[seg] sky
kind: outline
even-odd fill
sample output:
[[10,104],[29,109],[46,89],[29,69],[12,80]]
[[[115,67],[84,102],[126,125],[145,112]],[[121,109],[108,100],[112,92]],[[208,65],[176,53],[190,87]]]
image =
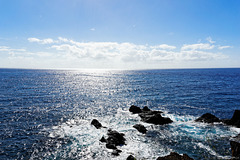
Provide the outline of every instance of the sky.
[[0,68],[56,69],[156,69],[179,68],[240,68],[240,0],[0,0]]

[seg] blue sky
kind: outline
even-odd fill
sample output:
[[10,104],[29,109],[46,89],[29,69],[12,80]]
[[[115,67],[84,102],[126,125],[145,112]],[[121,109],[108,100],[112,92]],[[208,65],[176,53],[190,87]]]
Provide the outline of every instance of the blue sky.
[[127,0],[20,0],[0,0],[0,68],[70,68],[135,69],[180,68],[207,68],[240,67],[240,1],[236,0]]

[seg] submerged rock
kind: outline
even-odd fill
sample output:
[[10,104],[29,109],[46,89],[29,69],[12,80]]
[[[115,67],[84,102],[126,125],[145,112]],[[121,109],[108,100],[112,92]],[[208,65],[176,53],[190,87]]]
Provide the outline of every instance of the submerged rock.
[[137,124],[133,126],[135,128],[141,133],[145,134],[147,131],[147,129],[145,128],[146,127],[140,124]]
[[223,120],[223,121],[225,124],[234,126],[240,128],[240,110],[235,110],[235,111],[232,118],[229,120]]
[[178,154],[179,153],[173,152],[171,152],[170,155],[168,155],[164,157],[158,157],[157,160],[195,160],[191,158],[186,154],[183,154],[183,156]]
[[205,113],[207,114],[203,114],[203,115],[194,121],[198,122],[211,123],[217,122],[220,122],[220,119],[213,115],[209,113]]
[[132,105],[129,110],[129,111],[133,113],[133,114],[140,113],[142,112],[141,108],[134,105]]
[[93,119],[91,123],[91,125],[92,125],[94,126],[98,129],[104,126],[102,126],[102,125],[98,120],[94,119]]
[[230,142],[232,154],[233,157],[237,157],[240,158],[240,133],[237,137],[233,138]]

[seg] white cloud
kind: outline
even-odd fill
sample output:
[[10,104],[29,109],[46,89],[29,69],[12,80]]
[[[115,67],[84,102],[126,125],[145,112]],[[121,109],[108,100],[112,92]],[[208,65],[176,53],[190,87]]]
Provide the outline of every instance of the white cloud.
[[93,31],[97,30],[94,28],[89,29],[92,31]]
[[171,51],[177,47],[165,44],[152,46],[146,45],[138,45],[131,43],[104,42],[77,42],[69,39],[59,38],[60,41],[65,42],[62,44],[57,44],[50,47],[57,50],[57,51],[61,51],[62,54],[66,54],[65,58],[69,57],[70,58],[76,57],[77,58],[107,59],[112,60],[110,59],[116,58],[120,59],[125,62],[143,61],[147,62],[156,61],[185,61],[185,60],[189,61],[194,60],[194,61],[198,60],[202,61],[203,60],[211,60],[215,59],[228,58],[220,53],[208,52],[199,51],[199,49],[212,50],[214,46],[207,44],[200,44],[184,45],[180,51]]
[[232,48],[232,46],[231,46],[219,46],[218,49],[223,50],[221,49]]
[[[101,68],[105,66],[111,67],[112,66],[120,66],[121,68],[125,68],[128,66],[135,68],[135,65],[142,66],[144,69],[144,66],[158,66],[164,63],[170,65],[174,63],[178,63],[182,65],[199,62],[211,62],[217,60],[229,58],[227,56],[214,50],[215,46],[219,48],[229,48],[228,46],[224,46],[214,45],[210,43],[185,44],[178,48],[175,46],[166,44],[152,45],[145,44],[141,45],[136,44],[127,42],[123,43],[113,42],[80,42],[70,39],[62,37],[58,37],[57,39],[45,38],[47,39],[29,38],[28,39],[29,42],[35,42],[39,44],[51,44],[50,47],[48,46],[37,52],[32,52],[24,50],[26,52],[21,52],[21,49],[16,49],[14,50],[8,47],[4,46],[0,46],[0,51],[10,52],[11,49],[13,53],[14,51],[14,56],[33,57],[37,60],[38,59],[48,57],[49,61],[62,62],[63,64],[62,68],[66,67],[64,64],[71,67],[74,63],[74,66],[83,66],[85,67],[90,66],[94,66],[94,68]],[[26,54],[19,54],[20,52]]]
[[35,38],[28,38],[28,41],[31,42],[36,42],[42,44],[50,44],[55,43],[57,42],[52,39],[50,38],[39,40],[41,39]]
[[170,50],[176,49],[176,46],[173,46],[165,44],[163,44],[156,46],[152,46],[152,48],[168,49],[167,50],[169,49]]
[[229,58],[221,53],[217,53],[209,52],[201,51],[193,50],[189,50],[187,51],[182,51],[180,54],[180,59],[185,60],[192,60],[196,61],[196,60],[198,61],[211,60],[224,59]]
[[13,53],[14,52],[24,52],[27,50],[23,49],[13,49],[9,47],[5,46],[0,46],[0,51],[3,52]]
[[199,50],[197,49],[204,50],[210,50],[214,48],[216,46],[212,45],[211,45],[207,43],[199,43],[197,44],[184,44],[181,49],[182,50]]

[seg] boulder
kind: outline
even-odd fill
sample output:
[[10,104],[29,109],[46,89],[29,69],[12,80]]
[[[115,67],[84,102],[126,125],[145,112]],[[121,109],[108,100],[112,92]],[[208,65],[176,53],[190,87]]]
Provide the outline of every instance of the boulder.
[[240,128],[240,110],[235,110],[235,111],[232,118],[229,120],[225,120],[223,121],[225,124],[234,126]]
[[141,114],[140,116],[144,122],[153,124],[158,125],[162,125],[172,123],[173,121],[169,118],[162,117],[160,113],[152,114],[152,113],[150,114]]
[[230,141],[231,149],[233,158],[234,157],[238,157],[240,160],[240,133],[239,135],[231,140]]
[[102,126],[102,125],[98,120],[94,119],[93,119],[91,123],[91,125],[92,125],[94,126],[98,129],[104,126]]
[[108,136],[108,138],[106,139],[104,138],[106,143],[106,147],[110,149],[117,149],[117,147],[115,146],[124,145],[126,140],[124,137],[124,134],[122,133],[120,133],[116,131],[109,129],[107,134]]
[[203,115],[194,121],[198,122],[211,123],[217,122],[220,122],[220,119],[213,115],[209,113],[205,113],[207,114],[203,114]]
[[164,157],[158,157],[157,160],[195,160],[191,158],[186,154],[183,154],[183,156],[178,154],[179,153],[171,152],[170,155],[168,155]]
[[140,124],[137,124],[133,126],[135,128],[141,133],[145,134],[147,131],[147,129],[145,128],[146,127]]
[[141,108],[134,105],[132,105],[129,110],[129,111],[133,113],[133,114],[140,113],[142,112]]
[[126,160],[136,160],[136,158],[131,155],[129,155]]

